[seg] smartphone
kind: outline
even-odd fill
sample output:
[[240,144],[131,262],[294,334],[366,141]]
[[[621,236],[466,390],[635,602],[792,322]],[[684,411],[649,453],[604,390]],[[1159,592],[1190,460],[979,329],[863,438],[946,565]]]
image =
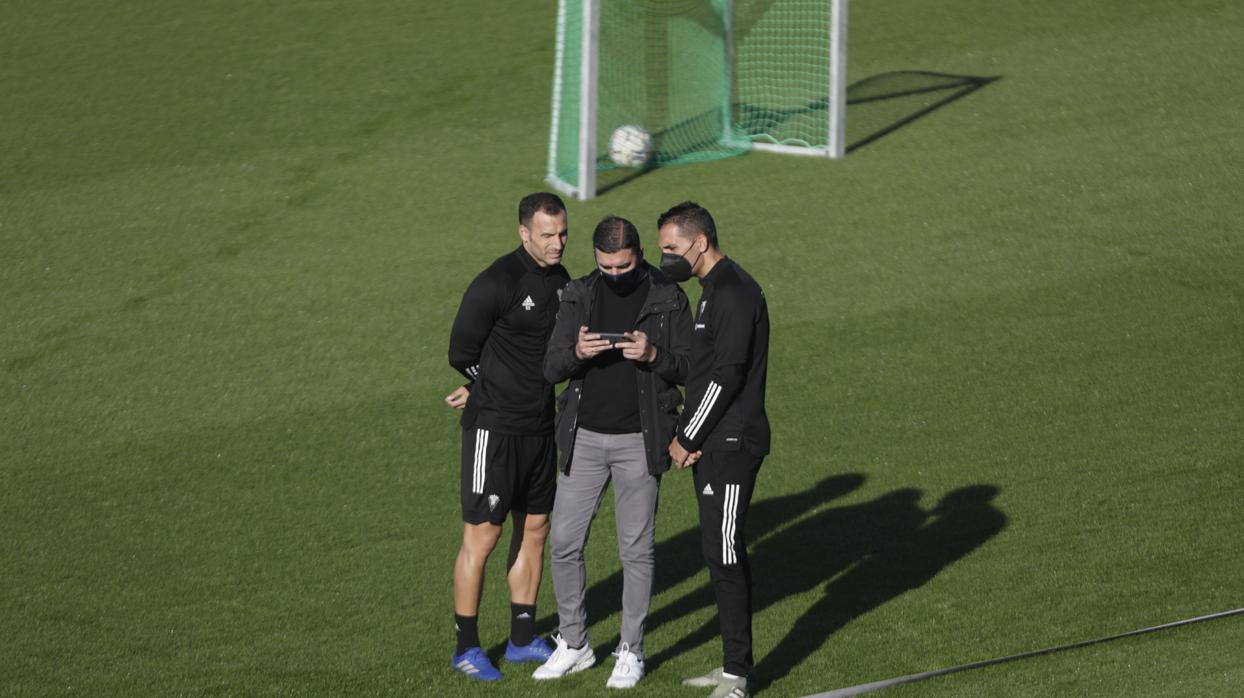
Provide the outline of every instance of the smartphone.
[[599,332],[594,332],[589,330],[589,333],[599,335],[600,339],[608,340],[612,344],[616,344],[620,342],[628,342],[633,341],[623,333]]

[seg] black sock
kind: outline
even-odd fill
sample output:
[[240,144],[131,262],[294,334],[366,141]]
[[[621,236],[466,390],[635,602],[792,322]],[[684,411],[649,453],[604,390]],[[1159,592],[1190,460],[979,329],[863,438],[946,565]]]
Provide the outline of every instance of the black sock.
[[454,616],[457,638],[457,648],[455,653],[460,655],[467,649],[480,646],[480,641],[478,635],[477,616],[464,616],[456,614]]
[[530,605],[511,603],[511,642],[517,646],[525,646],[530,644],[534,638],[536,605]]

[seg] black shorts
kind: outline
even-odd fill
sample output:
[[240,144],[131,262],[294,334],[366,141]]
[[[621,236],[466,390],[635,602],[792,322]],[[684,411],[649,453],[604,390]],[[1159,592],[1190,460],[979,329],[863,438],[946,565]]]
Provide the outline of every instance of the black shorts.
[[517,436],[496,433],[484,428],[463,429],[461,469],[461,495],[463,519],[468,525],[488,522],[502,524],[512,510],[532,514],[549,514],[553,507],[556,484],[556,449],[553,435],[533,436]]

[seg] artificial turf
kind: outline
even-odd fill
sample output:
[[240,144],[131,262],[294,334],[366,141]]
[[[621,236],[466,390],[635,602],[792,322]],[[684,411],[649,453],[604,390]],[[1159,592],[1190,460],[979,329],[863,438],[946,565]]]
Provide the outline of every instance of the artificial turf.
[[[0,6],[0,391],[0,638],[0,692],[16,695],[321,694],[480,695],[451,670],[451,564],[459,538],[456,416],[439,401],[459,381],[444,360],[449,328],[460,295],[475,272],[516,245],[515,202],[541,184],[548,126],[554,9],[550,3],[242,2],[11,0]],[[653,252],[656,214],[687,197],[715,213],[724,247],[766,287],[773,324],[768,408],[775,434],[749,521],[757,584],[756,657],[765,695],[796,695],[1070,642],[1244,605],[1244,243],[1240,238],[1244,11],[1232,1],[895,1],[852,4],[850,75],[857,97],[949,75],[974,88],[938,107],[943,90],[849,105],[850,156],[840,162],[756,154],[710,164],[656,170],[570,209],[569,271],[590,270],[589,229],[607,212],[635,219]],[[894,689],[894,695],[1236,695],[1244,692],[1242,616]],[[693,695],[677,682],[720,661],[686,473],[664,479],[645,695]],[[616,563],[608,502],[588,547],[594,643],[605,653],[618,632]],[[489,694],[604,695],[605,668],[542,685],[503,665],[508,677]],[[491,564],[480,628],[491,651],[504,641],[506,601],[500,555]],[[551,585],[540,595],[541,631],[553,631]]]

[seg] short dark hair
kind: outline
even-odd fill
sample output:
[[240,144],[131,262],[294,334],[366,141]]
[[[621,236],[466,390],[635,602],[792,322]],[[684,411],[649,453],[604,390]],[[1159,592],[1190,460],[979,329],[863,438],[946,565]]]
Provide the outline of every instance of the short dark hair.
[[659,216],[657,224],[658,229],[668,224],[673,224],[685,233],[704,233],[711,247],[718,248],[717,234],[714,221],[710,213],[696,202],[685,201],[674,206]]
[[537,212],[542,212],[551,216],[555,216],[566,212],[565,204],[558,195],[548,192],[537,192],[525,196],[519,203],[519,224],[526,226],[530,226],[532,219]]
[[593,245],[595,249],[605,253],[612,253],[627,249],[633,250],[637,253],[641,252],[641,243],[639,233],[633,223],[626,219],[613,215],[608,215],[598,223],[593,234]]

